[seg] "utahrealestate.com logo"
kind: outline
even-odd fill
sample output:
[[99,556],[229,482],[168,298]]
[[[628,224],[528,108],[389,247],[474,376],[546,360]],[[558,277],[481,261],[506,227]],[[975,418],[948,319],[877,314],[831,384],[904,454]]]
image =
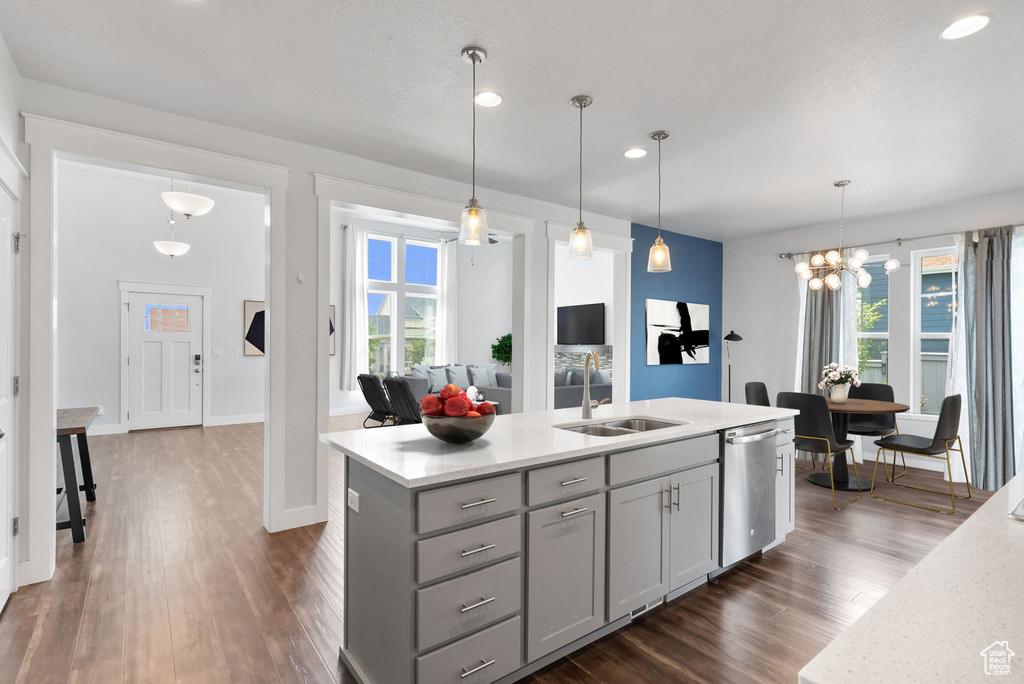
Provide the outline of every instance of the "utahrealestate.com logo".
[[1011,659],[1015,654],[1009,647],[1007,641],[995,641],[979,654],[985,659],[984,668],[985,675],[1006,676],[1011,675]]

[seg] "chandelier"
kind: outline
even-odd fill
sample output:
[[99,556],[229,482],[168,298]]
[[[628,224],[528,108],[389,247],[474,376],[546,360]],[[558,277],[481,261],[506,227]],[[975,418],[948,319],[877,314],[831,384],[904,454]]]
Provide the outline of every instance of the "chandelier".
[[[871,257],[866,249],[860,248],[855,251],[849,261],[845,261],[842,256],[843,226],[845,210],[845,189],[852,182],[848,180],[835,181],[834,186],[841,189],[841,211],[839,229],[840,237],[838,250],[830,250],[823,254],[815,253],[808,262],[802,261],[796,264],[795,271],[806,281],[809,288],[816,291],[826,287],[834,291],[842,288],[842,272],[849,272],[856,280],[858,287],[867,288],[872,283],[872,276],[863,266]],[[883,267],[887,274],[891,273],[899,269],[901,265],[898,260],[891,258],[884,262]]]

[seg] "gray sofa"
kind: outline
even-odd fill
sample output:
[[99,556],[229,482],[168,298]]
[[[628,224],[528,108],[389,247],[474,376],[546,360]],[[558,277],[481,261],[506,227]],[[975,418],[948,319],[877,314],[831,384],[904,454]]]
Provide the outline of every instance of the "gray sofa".
[[[486,401],[498,402],[496,413],[500,415],[510,413],[512,401],[512,375],[508,373],[497,372],[496,377],[498,385],[494,387],[477,386],[478,391],[484,393]],[[413,394],[418,401],[429,393],[429,380],[425,378],[402,376],[408,381]]]
[[[554,408],[582,407],[584,385],[567,385],[554,387]],[[601,401],[605,399],[611,400],[612,396],[612,383],[590,384],[590,396],[592,401]]]
[[[584,387],[582,383],[583,371],[578,369],[559,372],[555,373],[554,402],[554,408],[582,407]],[[590,375],[590,397],[592,401],[612,400],[612,386],[610,374],[593,370]]]

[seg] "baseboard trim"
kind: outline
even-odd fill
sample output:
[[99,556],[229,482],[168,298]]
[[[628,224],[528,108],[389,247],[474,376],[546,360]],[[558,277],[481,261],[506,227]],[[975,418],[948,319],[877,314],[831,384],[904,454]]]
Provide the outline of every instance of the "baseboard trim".
[[225,416],[212,416],[207,419],[205,423],[206,427],[257,423],[264,422],[266,416],[262,413],[256,414]]
[[313,505],[303,507],[284,510],[278,518],[279,523],[274,530],[269,530],[272,532],[278,532],[290,529],[311,525],[319,522],[317,518],[317,505]]

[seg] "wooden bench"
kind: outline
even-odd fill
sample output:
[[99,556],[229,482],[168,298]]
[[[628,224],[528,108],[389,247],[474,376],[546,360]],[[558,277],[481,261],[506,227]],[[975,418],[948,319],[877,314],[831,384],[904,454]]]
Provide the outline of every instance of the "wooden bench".
[[[56,506],[59,510],[62,497],[67,499],[69,519],[56,522],[56,530],[71,529],[74,543],[84,542],[86,538],[85,529],[86,520],[83,514],[78,492],[85,491],[87,501],[96,501],[95,492],[96,486],[94,482],[86,432],[89,426],[98,414],[98,407],[82,407],[84,408],[59,409],[57,413],[57,426],[56,437],[59,447],[65,487],[57,489],[58,498]],[[83,483],[78,485],[77,474],[74,461],[74,453],[71,439],[72,435],[77,435]]]

